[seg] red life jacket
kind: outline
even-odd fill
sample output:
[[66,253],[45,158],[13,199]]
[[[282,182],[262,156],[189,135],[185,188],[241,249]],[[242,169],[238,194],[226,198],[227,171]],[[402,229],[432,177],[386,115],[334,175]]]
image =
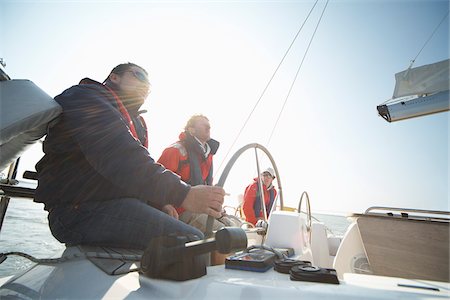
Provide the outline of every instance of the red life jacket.
[[112,97],[114,97],[120,112],[127,123],[128,127],[130,130],[130,132],[134,138],[142,143],[145,148],[148,148],[148,138],[147,127],[145,121],[141,115],[138,116],[140,122],[145,131],[145,136],[143,141],[140,139],[138,135],[134,124],[127,110],[118,96],[111,88],[106,85],[103,86],[114,96]]
[[80,84],[93,84],[102,85],[112,96],[115,100],[115,105],[121,114],[123,118],[126,122],[132,136],[141,143],[144,147],[148,149],[148,134],[147,127],[145,121],[141,115],[137,116],[139,122],[140,122],[139,126],[141,127],[144,132],[144,136],[139,137],[134,123],[130,115],[125,107],[119,97],[114,90],[107,86],[89,78],[85,78],[80,81]]
[[[209,154],[205,157],[201,150],[197,149],[197,141],[193,140],[193,136],[189,136],[183,131],[179,136],[179,140],[164,150],[161,156],[158,160],[163,166],[179,175],[183,181],[193,186],[202,184],[207,185],[212,185],[213,165],[213,156],[216,152],[220,143],[212,139],[207,142],[211,150]],[[184,208],[177,208],[178,213],[184,212]]]
[[[263,216],[262,212],[261,201],[261,193],[259,190],[259,186],[256,177],[253,183],[246,187],[244,197],[242,208],[246,221],[256,225],[257,220]],[[264,198],[266,207],[266,211],[268,216],[273,205],[277,192],[273,186],[269,190],[263,185]]]

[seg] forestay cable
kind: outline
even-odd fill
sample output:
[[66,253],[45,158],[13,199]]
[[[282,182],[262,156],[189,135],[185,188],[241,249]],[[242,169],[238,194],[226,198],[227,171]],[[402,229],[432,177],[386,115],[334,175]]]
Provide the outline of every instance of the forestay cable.
[[227,157],[240,136],[251,117],[256,108],[261,100],[276,74],[278,71],[281,65],[289,52],[304,26],[311,14],[319,0],[316,0],[314,4],[310,10],[307,16],[295,36],[284,55],[269,80],[258,99],[248,116],[245,121],[243,125],[240,129],[236,137],[232,143],[220,164],[217,170],[220,170]]
[[284,109],[288,99],[290,95],[297,78],[304,61],[311,45],[315,35],[323,16],[328,4],[329,0],[327,0],[327,1],[324,7],[321,15],[315,28],[303,57],[290,87],[284,102],[273,127],[270,135],[266,145],[267,146],[269,145],[272,137],[280,119],[282,113]]

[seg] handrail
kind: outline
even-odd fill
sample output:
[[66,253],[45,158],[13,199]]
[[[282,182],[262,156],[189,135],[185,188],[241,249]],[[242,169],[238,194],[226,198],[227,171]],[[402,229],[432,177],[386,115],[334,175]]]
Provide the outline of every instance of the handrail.
[[[396,208],[394,207],[379,207],[375,206],[367,209],[364,214],[353,214],[353,216],[381,217],[396,217],[393,212],[398,212],[400,217],[403,219],[412,220],[419,220],[445,222],[450,222],[450,212],[446,211],[427,210],[421,209]],[[378,210],[381,212],[374,212],[374,210]]]
[[[0,195],[0,233],[5,218],[7,209],[9,204],[10,198],[6,193],[5,191],[6,190],[2,189],[5,193],[5,194]],[[7,178],[6,182],[11,184],[11,181],[15,180],[17,173],[20,157],[19,157],[9,165]]]
[[431,214],[446,215],[450,215],[450,212],[446,211],[425,210],[421,209],[414,209],[402,208],[388,207],[375,206],[367,208],[364,214],[368,214],[373,210],[386,210],[402,212],[406,212],[425,213]]

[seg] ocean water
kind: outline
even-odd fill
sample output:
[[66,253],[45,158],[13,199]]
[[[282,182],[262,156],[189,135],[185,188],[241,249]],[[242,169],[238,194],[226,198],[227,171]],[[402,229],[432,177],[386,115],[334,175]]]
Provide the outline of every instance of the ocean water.
[[[36,203],[29,199],[14,199],[13,197],[10,201],[0,234],[0,253],[13,252],[23,252],[38,258],[49,258],[62,251],[66,247],[53,237],[48,226],[47,213],[43,208],[43,204]],[[8,256],[7,260],[0,264],[0,277],[16,274],[30,267],[33,263],[27,259],[16,256]]]
[[[11,199],[9,205],[0,235],[0,252],[3,253],[15,251],[16,252],[23,252],[38,258],[50,258],[60,255],[65,248],[65,246],[56,240],[51,233],[48,226],[47,213],[43,208],[43,204],[36,203],[27,199]],[[314,218],[324,223],[335,236],[343,236],[350,222],[346,217],[326,214],[313,214]],[[6,260],[0,264],[0,277],[18,274],[34,264],[27,259],[16,256],[8,256]]]

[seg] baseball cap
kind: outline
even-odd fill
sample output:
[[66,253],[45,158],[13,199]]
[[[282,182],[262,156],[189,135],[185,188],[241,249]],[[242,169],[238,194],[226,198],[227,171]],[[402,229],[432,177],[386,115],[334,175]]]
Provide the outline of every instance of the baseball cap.
[[272,177],[273,178],[275,178],[275,173],[273,168],[269,167],[265,169],[261,174],[265,173],[269,173]]

